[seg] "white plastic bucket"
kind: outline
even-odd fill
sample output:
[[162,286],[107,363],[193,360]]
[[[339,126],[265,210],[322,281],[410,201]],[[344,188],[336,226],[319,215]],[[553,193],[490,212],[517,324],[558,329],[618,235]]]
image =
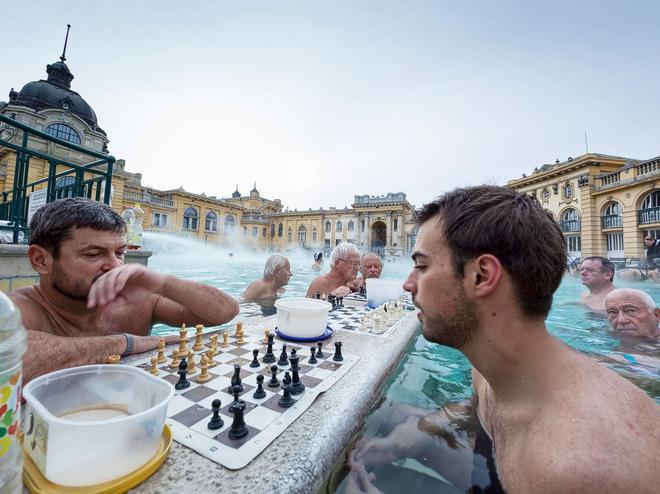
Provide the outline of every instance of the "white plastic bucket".
[[34,379],[25,386],[23,392],[27,405],[24,425],[24,447],[47,480],[65,486],[86,486],[110,481],[128,474],[138,469],[155,455],[161,441],[168,403],[174,394],[173,386],[141,369],[122,365],[89,365],[52,372]]
[[366,288],[367,304],[370,308],[374,308],[392,300],[400,300],[403,294],[403,280],[397,280],[374,278],[368,278],[366,281]]
[[293,297],[276,300],[275,305],[277,309],[278,323],[278,330],[284,335],[299,338],[313,338],[321,336],[325,333],[327,325],[328,313],[332,307],[329,303],[321,300],[301,297]]

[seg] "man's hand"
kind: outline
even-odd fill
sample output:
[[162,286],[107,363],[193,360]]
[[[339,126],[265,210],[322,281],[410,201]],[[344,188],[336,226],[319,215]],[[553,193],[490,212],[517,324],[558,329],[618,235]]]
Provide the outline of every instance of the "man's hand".
[[374,474],[366,471],[365,467],[359,463],[353,463],[351,466],[351,470],[348,476],[345,492],[350,493],[381,494],[382,491],[375,487],[372,482],[375,478]]
[[352,292],[356,292],[359,291],[362,286],[364,286],[364,279],[360,278],[355,278],[357,279],[353,280],[346,284],[346,285]]
[[332,295],[336,297],[344,297],[348,296],[351,292],[350,288],[349,288],[345,286],[340,286],[331,292],[331,296]]
[[395,427],[390,434],[381,438],[375,438],[359,442],[350,456],[351,463],[358,462],[366,466],[371,467],[388,464],[397,459],[406,458],[415,456],[415,451],[420,444],[420,436],[427,436],[420,432],[417,425],[419,421],[419,417],[413,416],[408,418],[405,422]]
[[123,303],[140,303],[148,296],[159,291],[165,283],[167,276],[148,269],[142,265],[130,263],[122,265],[109,271],[96,280],[89,292],[87,307],[91,309],[95,307],[104,307],[112,302]]

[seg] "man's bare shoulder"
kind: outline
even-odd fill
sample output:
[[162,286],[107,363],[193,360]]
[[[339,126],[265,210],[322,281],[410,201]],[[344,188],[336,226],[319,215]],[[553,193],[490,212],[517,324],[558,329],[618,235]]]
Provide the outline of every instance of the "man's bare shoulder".
[[47,327],[48,315],[48,309],[39,301],[43,298],[39,293],[35,285],[14,290],[8,293],[9,297],[20,310],[22,322],[24,327],[29,330],[42,330]]

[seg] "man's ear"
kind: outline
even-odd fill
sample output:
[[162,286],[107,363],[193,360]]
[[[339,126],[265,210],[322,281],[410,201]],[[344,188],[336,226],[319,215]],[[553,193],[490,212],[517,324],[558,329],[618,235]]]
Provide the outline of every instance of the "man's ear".
[[475,297],[479,298],[488,296],[492,294],[498,286],[503,273],[503,269],[500,260],[496,257],[490,254],[483,254],[465,264],[464,271],[465,274],[464,278],[470,285],[470,289]]
[[29,261],[32,267],[38,274],[43,275],[48,274],[52,265],[53,257],[51,253],[46,249],[37,245],[30,245],[27,253]]

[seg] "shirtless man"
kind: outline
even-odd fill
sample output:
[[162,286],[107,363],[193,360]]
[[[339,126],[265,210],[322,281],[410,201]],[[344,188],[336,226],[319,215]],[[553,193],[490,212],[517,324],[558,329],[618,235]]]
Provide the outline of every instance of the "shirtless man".
[[601,311],[605,311],[605,296],[615,288],[612,282],[615,270],[612,262],[607,258],[596,256],[583,258],[580,269],[580,277],[582,284],[586,286],[588,290],[582,294],[580,302],[588,308],[592,310]]
[[[544,322],[565,269],[564,239],[557,224],[533,197],[493,185],[454,190],[424,207],[417,217],[421,225],[412,255],[415,265],[403,287],[412,293],[427,340],[458,349],[472,362],[474,397],[483,430],[492,440],[494,460],[501,487],[508,493],[605,492],[656,492],[658,483],[658,452],[660,448],[660,407],[635,385],[555,339],[547,332]],[[407,434],[391,433],[402,440],[388,442],[389,449],[405,449],[405,457],[414,457],[424,437],[434,436],[439,450],[450,441],[443,433],[442,418],[437,411],[427,418],[409,420]],[[352,455],[356,466],[352,486],[373,493],[373,471],[368,472],[369,443]],[[376,446],[382,453],[385,449],[382,442]]]
[[352,291],[359,291],[361,287],[365,286],[366,279],[371,278],[379,278],[382,271],[382,262],[380,257],[376,254],[370,252],[362,255],[360,263],[360,271],[362,275],[352,282],[347,285]]
[[243,294],[243,298],[247,301],[254,301],[275,299],[284,290],[283,287],[288,284],[289,280],[292,275],[290,268],[290,264],[287,258],[281,255],[273,254],[267,259],[264,270],[263,279],[251,283],[246,289]]
[[311,267],[313,271],[321,271],[323,263],[323,252],[316,252],[314,255],[314,262]]
[[608,320],[613,331],[649,340],[654,342],[658,340],[660,333],[658,326],[660,319],[660,311],[649,295],[643,291],[627,288],[620,288],[609,292],[605,299],[605,303]]
[[202,324],[212,326],[228,322],[238,313],[238,305],[234,299],[217,289],[200,283],[186,281],[150,270],[139,264],[123,264],[126,245],[125,224],[120,216],[104,204],[80,198],[69,198],[47,204],[35,214],[30,224],[31,233],[28,259],[40,278],[36,285],[13,291],[9,295],[19,309],[28,335],[28,349],[23,358],[24,382],[47,372],[80,365],[106,362],[108,356],[114,354],[127,355],[148,351],[157,347],[160,337],[149,335],[153,324],[160,322],[173,326]]
[[353,291],[346,285],[355,280],[360,266],[360,255],[359,251],[355,245],[348,243],[340,243],[334,249],[331,254],[331,265],[330,272],[319,276],[312,281],[307,290],[307,297],[314,297],[317,292],[325,296],[332,294],[337,297],[345,297]]

